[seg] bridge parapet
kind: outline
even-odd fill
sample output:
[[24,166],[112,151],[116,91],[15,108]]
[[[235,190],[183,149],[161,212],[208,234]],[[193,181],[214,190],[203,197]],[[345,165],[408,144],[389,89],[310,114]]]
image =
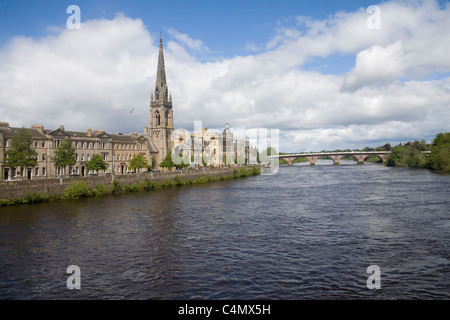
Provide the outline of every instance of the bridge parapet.
[[286,160],[289,166],[291,166],[296,158],[302,157],[309,160],[311,165],[315,165],[317,159],[326,156],[332,159],[334,164],[339,164],[340,160],[345,156],[352,156],[357,159],[358,163],[362,164],[367,157],[371,155],[375,155],[379,157],[384,163],[391,151],[349,151],[351,152],[345,151],[347,152],[335,152],[313,153],[290,154],[286,155],[276,155],[270,156]]

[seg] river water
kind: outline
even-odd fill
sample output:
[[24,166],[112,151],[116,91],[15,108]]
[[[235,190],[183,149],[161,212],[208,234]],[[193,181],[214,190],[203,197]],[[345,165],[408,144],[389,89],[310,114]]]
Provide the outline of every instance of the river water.
[[[278,174],[149,192],[73,201],[45,203],[0,209],[0,299],[273,299],[282,300],[317,299],[450,299],[450,177],[429,171],[386,167],[380,164],[346,165],[344,160],[339,166],[320,165],[320,159],[316,166],[295,165],[291,167],[280,167]],[[81,290],[67,289],[67,267],[76,264],[80,269]],[[379,267],[380,289],[369,289],[367,268],[374,265]]]

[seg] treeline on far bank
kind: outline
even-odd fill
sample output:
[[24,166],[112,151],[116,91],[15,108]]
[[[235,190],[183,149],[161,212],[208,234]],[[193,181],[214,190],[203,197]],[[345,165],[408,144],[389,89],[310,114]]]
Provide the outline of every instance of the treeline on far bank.
[[[410,142],[404,144],[400,144],[392,148],[391,153],[386,161],[386,166],[421,168],[431,169],[443,172],[450,172],[450,132],[446,133],[439,133],[434,139],[431,144],[427,144],[425,140]],[[426,152],[431,151],[431,154]]]

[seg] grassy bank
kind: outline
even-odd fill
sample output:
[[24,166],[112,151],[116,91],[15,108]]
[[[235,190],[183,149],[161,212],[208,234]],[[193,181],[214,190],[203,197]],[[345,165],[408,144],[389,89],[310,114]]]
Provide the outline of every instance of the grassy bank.
[[140,192],[177,187],[188,185],[204,184],[216,181],[221,181],[234,179],[251,176],[255,176],[260,174],[260,168],[254,167],[249,171],[245,166],[238,169],[234,169],[232,176],[226,176],[222,175],[218,177],[212,177],[208,175],[192,180],[182,180],[179,175],[172,179],[168,179],[163,182],[158,182],[148,179],[134,183],[130,185],[127,184],[121,185],[118,180],[114,180],[110,185],[99,184],[94,187],[90,187],[82,180],[76,181],[67,187],[61,195],[51,196],[45,193],[33,192],[21,198],[13,198],[6,200],[0,200],[0,206],[9,206],[52,201],[71,200],[81,199],[93,197],[99,197],[107,195],[126,194],[124,193]]

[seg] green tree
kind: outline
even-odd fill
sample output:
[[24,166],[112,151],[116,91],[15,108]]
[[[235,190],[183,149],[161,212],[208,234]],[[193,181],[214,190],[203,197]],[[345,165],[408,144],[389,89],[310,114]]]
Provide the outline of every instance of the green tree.
[[446,172],[450,172],[450,133],[439,133],[435,138],[431,146],[431,153],[429,156],[429,162],[428,160],[429,166],[433,169],[438,170]]
[[141,154],[137,154],[130,160],[130,164],[129,167],[134,171],[136,171],[136,169],[148,168],[150,167],[148,163],[146,157]]
[[165,168],[170,169],[175,167],[175,165],[172,160],[171,153],[169,152],[164,159],[160,164],[160,168],[161,167]]
[[[170,170],[172,168],[182,169],[185,168],[189,167],[189,164],[182,162],[179,164],[175,164],[172,159],[172,154],[173,153],[169,152],[161,163],[160,162],[160,167],[167,168]],[[180,155],[181,157],[181,152]],[[206,165],[205,163],[204,165]]]
[[55,155],[55,156],[51,158],[55,165],[55,167],[61,167],[65,169],[67,166],[71,166],[75,165],[76,161],[76,151],[72,144],[72,141],[69,139],[64,139],[60,144],[56,150]]
[[11,147],[6,153],[7,157],[6,158],[5,165],[13,169],[20,167],[21,169],[21,176],[23,176],[23,169],[27,167],[33,167],[37,165],[37,159],[38,153],[31,146],[33,140],[28,130],[24,128],[22,128],[14,135],[11,141]]
[[108,164],[105,162],[100,154],[94,154],[90,160],[86,163],[86,169],[90,171],[90,170],[95,171],[98,173],[99,170],[105,170],[108,168]]
[[277,150],[273,147],[268,147],[267,149],[263,150],[259,156],[260,156],[260,161],[263,163],[269,163],[273,160],[269,157],[272,155],[277,155],[279,154]]

